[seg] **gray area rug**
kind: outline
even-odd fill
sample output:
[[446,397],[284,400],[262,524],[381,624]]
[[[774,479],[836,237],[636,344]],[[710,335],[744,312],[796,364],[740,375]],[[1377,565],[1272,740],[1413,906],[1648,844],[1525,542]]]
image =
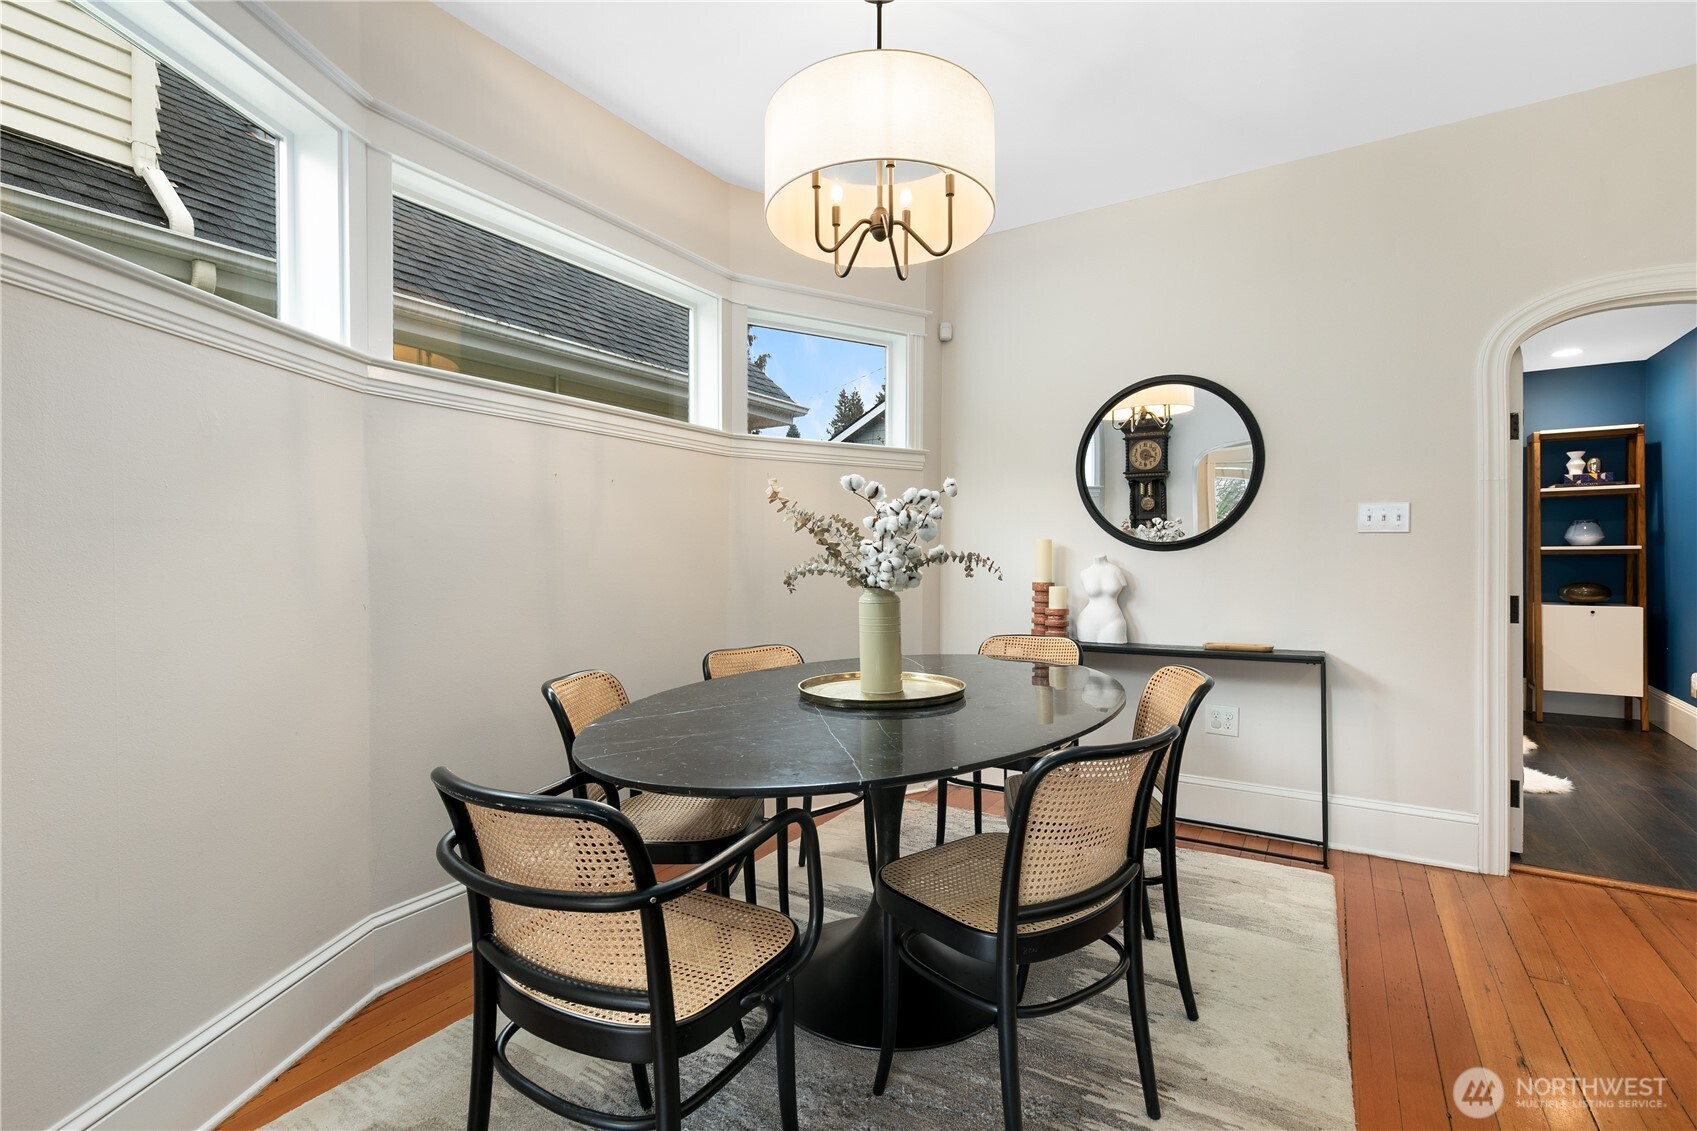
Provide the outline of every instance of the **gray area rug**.
[[[1021,1023],[1021,1076],[1026,1127],[1103,1130],[1131,1128],[1354,1128],[1354,1116],[1332,876],[1244,858],[1181,850],[1179,860],[1187,945],[1201,1020],[1185,1019],[1157,899],[1157,940],[1145,945],[1152,1033],[1163,1119],[1151,1122],[1144,1111],[1125,993],[1110,990],[1067,1012]],[[936,1129],[1001,1128],[996,1038],[992,1030],[943,1049],[897,1054],[889,1087],[882,1098],[869,1094],[877,1054],[798,1033],[797,1074],[802,1127]],[[463,1127],[469,1077],[469,1018],[399,1053],[269,1125],[276,1128],[378,1129]],[[637,1113],[627,1065],[594,1062],[521,1034],[510,1049],[521,1070],[578,1102],[610,1111]],[[724,1090],[684,1122],[691,1131],[777,1128],[775,1071],[770,1046]],[[820,827],[828,920],[855,914],[870,898],[862,822],[856,809]],[[1043,1000],[1099,977],[1113,966],[1110,951],[1100,945],[1035,968],[1028,987],[1027,1000]],[[560,1128],[569,1124],[525,1100],[497,1076],[491,1125],[501,1128]],[[930,845],[934,834],[934,804],[908,804],[902,844],[910,851]],[[684,1062],[685,1090],[708,1078],[734,1049],[728,1036]],[[951,812],[952,837],[971,832],[970,813]],[[761,864],[762,903],[772,907],[770,860]]]

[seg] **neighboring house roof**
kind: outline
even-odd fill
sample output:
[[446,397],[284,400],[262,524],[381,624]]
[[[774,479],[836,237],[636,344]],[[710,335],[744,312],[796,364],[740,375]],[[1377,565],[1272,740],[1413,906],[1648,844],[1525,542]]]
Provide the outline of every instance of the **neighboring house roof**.
[[395,290],[494,320],[589,346],[680,373],[689,372],[689,309],[610,279],[399,197],[394,203],[395,257]]
[[880,401],[856,420],[831,437],[832,441],[846,443],[883,443],[885,436],[885,412],[886,401]]
[[[785,390],[750,361],[747,368],[747,378],[748,390],[751,395],[759,395],[779,401],[794,403]],[[794,415],[798,416],[803,415],[808,411],[804,406],[796,405],[801,411]]]
[[[686,376],[689,370],[689,309],[404,199],[394,199],[394,287],[399,294]],[[190,80],[160,63],[160,164],[195,220],[195,237],[275,258],[277,219],[275,138]],[[150,189],[132,169],[7,129],[0,134],[0,182],[165,230],[166,220]],[[747,376],[751,407],[761,418],[787,424],[808,411],[750,363]]]
[[[276,231],[276,141],[255,124],[166,65],[160,63],[160,164],[194,219],[196,237],[274,258]],[[0,131],[0,181],[165,229],[166,218],[146,183],[130,168],[94,158],[12,130]]]

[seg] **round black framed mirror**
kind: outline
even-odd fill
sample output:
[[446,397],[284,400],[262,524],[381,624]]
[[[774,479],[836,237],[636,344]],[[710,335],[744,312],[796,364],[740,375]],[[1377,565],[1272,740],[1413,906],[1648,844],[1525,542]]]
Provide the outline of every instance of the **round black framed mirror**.
[[1168,374],[1133,383],[1106,400],[1088,422],[1077,451],[1076,476],[1080,499],[1097,524],[1120,541],[1139,548],[1160,551],[1189,548],[1217,538],[1238,521],[1255,499],[1264,473],[1265,449],[1258,423],[1243,401],[1223,385],[1194,375]]

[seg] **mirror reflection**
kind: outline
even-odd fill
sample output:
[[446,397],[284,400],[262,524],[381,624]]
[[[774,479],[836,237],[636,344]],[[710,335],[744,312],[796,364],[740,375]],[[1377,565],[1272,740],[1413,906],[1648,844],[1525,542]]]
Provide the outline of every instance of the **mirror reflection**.
[[1260,433],[1247,408],[1228,390],[1200,378],[1168,376],[1133,384],[1103,406],[1081,443],[1079,474],[1081,494],[1099,524],[1125,541],[1150,548],[1171,548],[1212,537],[1229,525],[1252,498],[1259,481]]

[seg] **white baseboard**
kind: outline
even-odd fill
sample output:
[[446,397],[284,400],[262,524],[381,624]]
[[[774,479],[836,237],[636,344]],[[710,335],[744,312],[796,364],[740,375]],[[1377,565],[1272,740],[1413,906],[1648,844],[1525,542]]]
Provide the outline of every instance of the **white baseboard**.
[[1689,747],[1697,748],[1697,708],[1672,695],[1657,689],[1651,689],[1649,699],[1650,722]]
[[450,884],[368,916],[287,969],[56,1125],[65,1128],[113,1128],[214,1127],[376,996],[467,950],[469,937],[461,887]]
[[[1476,814],[1332,794],[1330,810],[1331,848],[1467,871],[1478,871],[1478,818]],[[1181,774],[1180,817],[1318,840],[1321,825],[1318,792]]]

